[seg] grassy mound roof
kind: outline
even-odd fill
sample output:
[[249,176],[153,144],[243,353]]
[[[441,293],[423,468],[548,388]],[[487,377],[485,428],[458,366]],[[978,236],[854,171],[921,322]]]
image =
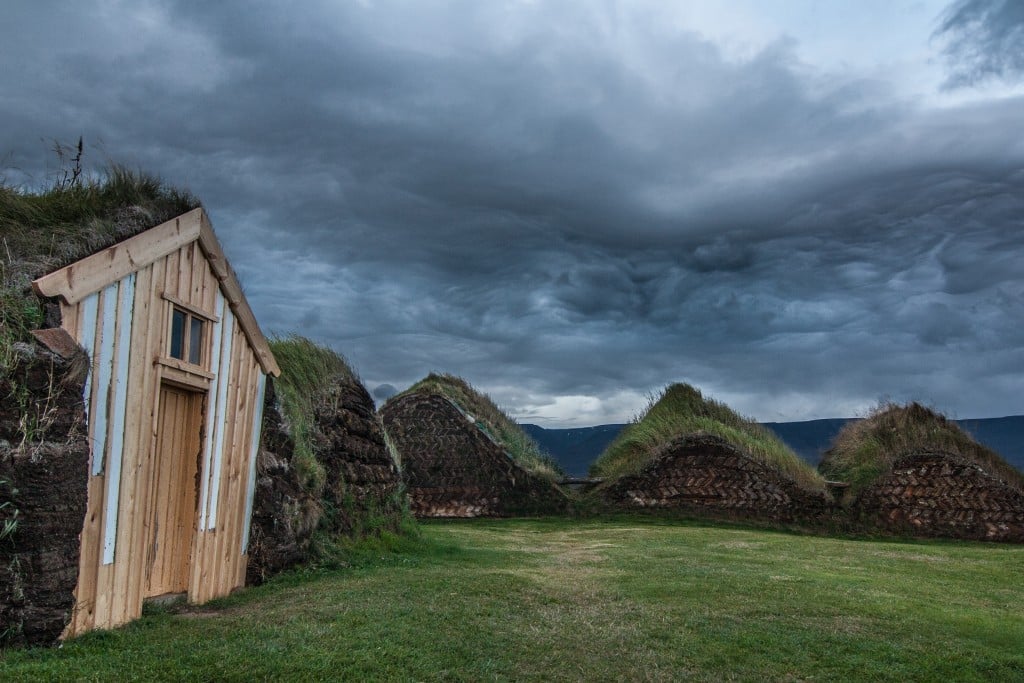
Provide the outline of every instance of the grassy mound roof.
[[199,206],[199,201],[186,192],[168,186],[155,177],[113,165],[100,175],[90,180],[59,183],[48,189],[32,191],[0,184],[0,371],[7,367],[11,359],[11,344],[28,340],[28,331],[42,325],[43,315],[39,300],[30,289],[32,280],[78,260]]
[[740,415],[724,404],[703,396],[700,391],[691,385],[676,383],[665,388],[659,396],[652,398],[644,412],[623,430],[591,467],[591,475],[611,479],[638,472],[654,457],[659,448],[681,436],[696,433],[705,433],[722,438],[761,462],[784,473],[802,487],[811,490],[824,490],[824,479],[779,440],[770,430]]
[[322,493],[326,477],[323,466],[317,458],[313,447],[311,430],[314,420],[314,409],[319,389],[332,378],[339,377],[355,382],[359,381],[351,367],[341,355],[304,337],[294,335],[269,340],[269,345],[282,373],[275,380],[275,389],[283,411],[291,426],[291,435],[296,445],[292,462],[307,490],[318,496]]
[[478,391],[462,378],[449,374],[438,374],[432,373],[394,398],[417,392],[430,392],[446,397],[475,419],[477,425],[504,447],[514,460],[527,471],[553,481],[565,474],[553,458],[541,450],[538,444],[513,420],[509,417],[485,394]]
[[949,452],[976,463],[991,474],[998,477],[1017,489],[1024,491],[1024,475],[1007,462],[996,452],[978,443],[955,423],[944,416],[915,402],[903,406],[891,403],[881,405],[865,419],[850,422],[837,434],[819,466],[820,471],[829,478],[849,482],[848,498],[854,497],[878,478],[891,470],[898,459],[910,453],[931,450]]

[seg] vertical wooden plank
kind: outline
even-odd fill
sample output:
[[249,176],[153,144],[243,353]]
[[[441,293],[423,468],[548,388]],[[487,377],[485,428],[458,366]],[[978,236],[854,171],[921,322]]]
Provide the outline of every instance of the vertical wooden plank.
[[260,390],[261,369],[252,351],[247,349],[246,360],[249,366],[246,402],[244,418],[239,427],[243,435],[238,453],[237,480],[235,484],[235,501],[233,507],[233,543],[226,548],[225,553],[232,569],[229,586],[229,591],[243,584],[244,578],[240,583],[239,576],[244,554],[242,550],[246,543],[248,497],[250,465],[253,456],[254,436],[253,424]]
[[97,336],[97,326],[99,307],[99,293],[95,293],[82,301],[76,308],[80,309],[80,328],[75,338],[86,349],[89,360],[89,369],[83,389],[83,399],[89,433],[88,438],[91,445],[93,436],[93,422],[92,417],[95,413],[93,401],[94,372],[97,356],[96,340]]
[[99,293],[98,314],[101,321],[98,331],[99,338],[96,343],[99,349],[95,367],[96,381],[96,395],[95,424],[93,428],[94,438],[92,442],[91,472],[94,476],[103,473],[105,466],[104,458],[107,448],[108,429],[111,383],[113,369],[116,316],[116,299],[117,285],[114,284]]
[[[74,593],[75,603],[71,620],[63,637],[76,635],[91,626],[95,596],[96,564],[98,560],[98,530],[102,507],[102,479],[92,476],[92,449],[97,409],[94,396],[96,387],[95,372],[99,351],[97,343],[99,314],[100,292],[91,295],[75,306],[79,328],[73,335],[88,352],[90,366],[83,391],[90,456],[89,476],[87,482],[87,494],[86,511],[80,536],[79,574]],[[65,326],[71,321],[65,313],[62,321]]]
[[110,499],[111,477],[106,461],[109,443],[113,388],[112,383],[115,359],[114,348],[117,314],[117,284],[115,283],[100,292],[99,309],[99,355],[96,367],[97,386],[95,390],[96,404],[92,462],[93,477],[102,479],[102,508],[99,516],[96,542],[97,562],[95,573],[95,597],[93,603],[93,628],[107,628],[116,624],[111,616],[113,568],[111,564],[105,561],[104,547],[106,530],[111,522],[108,518],[117,512],[112,508]]
[[203,306],[205,310],[214,311],[216,307],[216,296],[220,291],[218,282],[208,262],[204,257],[202,261],[203,265]]
[[153,478],[151,435],[154,431],[155,409],[158,402],[159,372],[153,363],[161,342],[164,303],[158,294],[163,282],[164,259],[159,259],[138,273],[135,291],[131,352],[127,373],[129,404],[125,419],[125,450],[123,479],[132,483],[118,512],[124,521],[118,535],[118,542],[123,550],[123,557],[119,558],[114,590],[123,590],[124,596],[122,619],[127,622],[141,614],[147,563],[147,544],[152,523],[151,505]]
[[204,602],[208,599],[211,582],[211,563],[215,555],[217,537],[216,514],[226,427],[225,413],[227,409],[232,355],[234,343],[234,317],[221,295],[221,310],[218,349],[216,353],[218,361],[215,371],[217,375],[208,399],[212,403],[208,407],[209,424],[207,436],[207,446],[210,451],[206,469],[202,477],[200,520],[190,581],[189,601]]
[[212,456],[215,446],[216,423],[218,414],[217,406],[220,393],[219,384],[222,373],[221,362],[222,355],[221,350],[222,332],[226,324],[225,315],[227,311],[224,297],[217,291],[216,296],[216,313],[220,321],[214,324],[212,332],[211,361],[210,370],[215,373],[215,380],[212,384],[207,397],[206,430],[201,474],[201,484],[199,508],[199,530],[203,531],[207,530],[206,513],[208,502]]
[[81,322],[79,318],[81,312],[77,304],[64,303],[63,299],[60,303],[61,315],[61,327],[74,337],[78,338],[77,333],[81,326]]
[[[110,434],[108,438],[107,481],[105,526],[104,533],[104,564],[114,564],[113,571],[110,616],[113,626],[124,623],[133,616],[127,604],[127,571],[131,568],[130,545],[125,543],[132,537],[136,478],[132,465],[132,454],[125,449],[125,420],[127,412],[127,396],[135,284],[138,274],[132,273],[119,282],[117,317],[116,362],[112,377],[112,392]],[[123,541],[119,551],[117,545],[119,538]]]
[[191,244],[191,281],[189,302],[193,305],[202,308],[203,306],[203,288],[204,274],[208,269],[208,265],[200,249],[197,241]]
[[178,281],[180,254],[180,251],[174,251],[167,256],[164,260],[165,264],[165,278],[164,293],[177,297],[178,295]]
[[244,492],[246,484],[242,474],[248,470],[246,461],[248,456],[252,405],[255,393],[255,364],[247,344],[242,346],[239,361],[240,368],[234,419],[234,432],[230,462],[224,497],[228,504],[225,528],[219,555],[222,570],[220,577],[220,594],[227,594],[235,587],[242,523],[242,510],[244,503]]
[[221,359],[222,370],[218,375],[218,406],[217,431],[211,467],[210,497],[208,501],[207,522],[207,529],[217,528],[217,516],[225,443],[230,422],[230,405],[228,396],[231,386],[232,374],[234,369],[236,322],[229,309],[225,307],[223,343]]
[[112,395],[109,425],[107,470],[107,489],[106,500],[108,512],[105,520],[103,562],[108,565],[113,562],[116,544],[116,531],[118,520],[118,507],[125,439],[124,428],[125,414],[127,407],[127,380],[132,320],[132,308],[136,276],[134,272],[119,282],[116,321],[115,361],[112,367]]
[[211,489],[215,494],[212,502],[217,505],[212,516],[217,532],[209,563],[208,571],[210,578],[208,586],[208,596],[212,597],[221,594],[224,573],[223,558],[223,549],[230,533],[228,527],[230,507],[229,495],[232,460],[236,451],[238,400],[241,392],[242,370],[241,357],[246,346],[235,321],[233,335],[235,339],[230,356],[230,368],[228,372],[228,390],[224,407],[224,437],[221,460],[216,486]]
[[62,637],[74,637],[92,628],[95,620],[95,606],[97,594],[97,574],[99,563],[99,544],[103,505],[104,480],[102,476],[97,477],[89,476],[87,488],[87,507],[80,540],[79,576],[75,591],[75,603],[71,622]]
[[[243,521],[242,541],[240,551],[243,556],[247,556],[247,551],[251,526],[251,519],[254,500],[256,477],[256,467],[261,435],[263,410],[265,398],[266,376],[260,368],[257,383],[257,389],[253,413],[253,419],[251,429],[251,444],[249,454]],[[243,576],[242,581],[244,581],[244,560],[243,563]]]
[[178,507],[178,522],[179,530],[176,534],[177,549],[179,560],[176,566],[176,585],[187,589],[190,574],[192,546],[197,525],[197,486],[198,464],[201,447],[201,427],[203,411],[202,394],[194,393],[190,395],[188,407],[188,427],[186,433],[187,441],[183,463],[181,495]]
[[189,244],[179,249],[179,267],[177,275],[178,279],[177,288],[178,298],[187,302],[190,295],[192,263],[191,259],[192,253]]

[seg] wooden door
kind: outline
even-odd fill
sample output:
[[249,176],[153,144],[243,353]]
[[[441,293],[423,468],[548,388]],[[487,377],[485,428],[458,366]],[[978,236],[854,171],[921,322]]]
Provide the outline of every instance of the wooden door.
[[151,513],[151,538],[147,552],[146,597],[187,592],[193,541],[196,532],[198,475],[201,446],[201,412],[203,395],[164,384],[161,387],[154,466],[156,470],[155,489],[150,499],[154,501]]

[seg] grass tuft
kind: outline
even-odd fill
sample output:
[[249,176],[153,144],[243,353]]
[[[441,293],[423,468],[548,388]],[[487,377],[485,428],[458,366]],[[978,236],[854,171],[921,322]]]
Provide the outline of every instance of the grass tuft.
[[676,383],[668,386],[658,396],[652,396],[645,410],[632,421],[606,449],[591,467],[591,475],[610,479],[638,472],[651,460],[658,448],[681,436],[696,433],[704,433],[720,437],[764,463],[780,470],[805,489],[817,491],[824,490],[824,479],[805,463],[768,429],[740,415],[723,403],[704,397],[699,390],[688,384]]
[[556,461],[548,454],[513,420],[506,414],[485,394],[475,389],[465,380],[454,375],[432,373],[398,396],[421,391],[426,391],[442,395],[455,403],[465,412],[473,416],[477,425],[502,446],[518,464],[531,473],[551,481],[556,481],[563,477],[564,473]]
[[32,280],[69,264],[199,206],[199,201],[188,192],[168,186],[155,176],[116,165],[112,165],[90,180],[76,175],[74,182],[57,182],[51,187],[36,191],[9,186],[0,181],[0,371],[6,370],[13,359],[13,343],[29,341],[29,331],[40,327],[44,316],[40,302],[31,290]]
[[836,436],[819,466],[820,471],[827,477],[848,482],[850,486],[846,493],[846,499],[851,500],[878,478],[891,470],[897,460],[910,453],[925,450],[935,450],[955,454],[975,463],[1015,488],[1024,492],[1024,475],[1007,462],[996,452],[978,443],[954,422],[915,401],[905,405],[885,403],[877,407],[866,419],[849,422]]

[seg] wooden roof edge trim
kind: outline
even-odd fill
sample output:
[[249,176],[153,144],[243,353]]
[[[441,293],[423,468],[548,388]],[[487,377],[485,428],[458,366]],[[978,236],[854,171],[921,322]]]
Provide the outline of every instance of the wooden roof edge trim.
[[218,279],[221,291],[255,354],[257,360],[264,372],[278,378],[280,369],[266,339],[261,330],[243,292],[237,277],[226,258],[205,211],[200,217],[198,238],[199,244],[214,274]]
[[200,237],[201,227],[205,214],[202,208],[197,208],[115,244],[33,281],[32,286],[38,295],[46,297],[60,296],[67,304],[74,304],[114,282],[195,241]]

